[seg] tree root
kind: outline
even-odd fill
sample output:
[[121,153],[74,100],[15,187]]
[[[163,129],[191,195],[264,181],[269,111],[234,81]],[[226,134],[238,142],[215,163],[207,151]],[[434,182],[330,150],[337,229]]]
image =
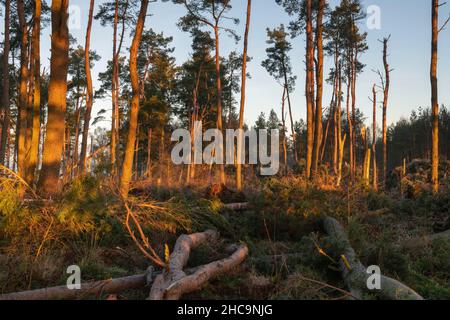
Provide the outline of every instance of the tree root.
[[385,299],[398,300],[424,300],[421,296],[413,290],[400,282],[394,279],[381,275],[381,290],[377,291],[370,291],[367,286],[367,281],[370,275],[367,272],[367,268],[362,265],[350,243],[346,231],[336,219],[329,217],[325,217],[323,221],[324,228],[328,235],[341,245],[343,246],[343,250],[339,264],[343,279],[351,294],[361,300],[364,292],[376,293],[381,297]]
[[176,300],[180,299],[182,295],[197,290],[209,280],[234,268],[243,262],[248,254],[248,247],[245,245],[239,245],[234,247],[234,252],[230,257],[198,267],[191,275],[187,275],[183,270],[187,263],[189,258],[190,252],[201,244],[217,238],[217,233],[213,231],[205,231],[207,232],[190,235],[183,235],[178,239],[173,252],[170,256],[168,270],[155,278],[148,300]]

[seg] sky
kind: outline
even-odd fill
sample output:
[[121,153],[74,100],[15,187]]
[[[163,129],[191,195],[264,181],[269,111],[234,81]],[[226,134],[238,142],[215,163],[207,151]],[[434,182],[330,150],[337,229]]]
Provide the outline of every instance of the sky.
[[[357,83],[357,105],[367,117],[367,123],[371,122],[372,104],[369,98],[374,83],[380,84],[379,77],[373,70],[383,70],[382,57],[382,45],[378,40],[391,34],[388,60],[392,69],[388,116],[388,123],[394,123],[403,117],[408,118],[412,110],[430,105],[430,91],[429,70],[431,50],[431,0],[362,0],[364,8],[379,8],[380,15],[374,15],[372,10],[368,16],[370,22],[380,20],[379,28],[368,27],[367,21],[363,21],[361,29],[368,32],[368,42],[369,50],[361,56],[361,60],[366,66]],[[288,25],[292,18],[287,15],[282,7],[276,4],[275,0],[253,0],[252,17],[248,53],[253,59],[248,65],[248,72],[252,75],[247,84],[245,122],[252,125],[261,112],[268,114],[273,108],[280,116],[282,89],[260,64],[266,57],[266,28],[273,28],[283,24]],[[184,6],[158,0],[149,5],[146,27],[173,37],[174,55],[178,65],[190,57],[191,40],[188,33],[182,32],[176,25],[179,18],[186,13]],[[306,106],[304,94],[304,68],[305,40],[303,36],[291,40],[293,48],[290,54],[293,72],[298,78],[295,91],[292,95],[292,103],[294,120],[304,119],[306,114]],[[102,58],[93,68],[94,88],[98,88],[100,84],[97,79],[98,73],[105,70],[107,61],[111,59],[112,45],[112,28],[101,26],[99,22],[94,20],[92,31],[91,49],[96,51]],[[439,100],[441,104],[450,105],[450,36],[450,25],[448,29],[440,32],[439,61]],[[89,0],[70,0],[71,10],[70,32],[83,47],[89,6]],[[231,0],[234,9],[227,15],[241,19],[240,24],[233,27],[239,35],[244,35],[247,0]],[[43,31],[41,44],[43,67],[48,67],[50,52],[50,31],[48,27]],[[221,54],[226,57],[232,49],[242,53],[243,47],[242,41],[236,44],[233,40],[223,33],[221,47]],[[102,108],[109,109],[111,104],[109,100],[96,100],[94,106],[94,114]],[[332,87],[327,84],[324,89],[324,106],[328,105],[331,97]],[[445,21],[450,11],[450,4],[440,8],[441,24]],[[131,40],[128,33],[122,54],[127,56]],[[326,76],[331,66],[331,61],[326,58],[325,67]],[[95,14],[98,10],[98,5],[106,0],[96,0]],[[330,0],[330,6],[333,7],[340,1]],[[381,119],[381,107],[378,107],[378,119]],[[108,126],[106,122],[99,126]]]

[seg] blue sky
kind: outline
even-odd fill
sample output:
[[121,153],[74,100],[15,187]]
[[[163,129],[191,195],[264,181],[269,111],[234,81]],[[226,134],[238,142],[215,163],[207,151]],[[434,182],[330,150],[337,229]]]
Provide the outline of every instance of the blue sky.
[[[368,41],[369,49],[361,58],[366,67],[357,84],[357,105],[367,117],[371,115],[372,106],[369,97],[374,82],[379,82],[379,77],[371,70],[382,69],[382,44],[377,40],[391,34],[389,62],[392,68],[390,102],[388,113],[388,123],[395,122],[403,116],[408,117],[411,110],[421,106],[430,106],[430,96],[429,71],[431,26],[431,0],[363,0],[364,7],[375,5],[381,8],[381,30],[367,30],[365,22],[361,27],[368,32]],[[274,0],[254,0],[249,45],[249,54],[253,59],[248,67],[252,77],[248,82],[245,120],[252,125],[260,112],[268,113],[273,107],[280,115],[281,88],[267,73],[261,66],[261,61],[265,59],[266,37],[266,27],[273,28],[282,23],[288,25],[290,18]],[[159,1],[150,4],[146,27],[173,37],[174,54],[179,64],[189,57],[191,40],[187,34],[180,31],[176,25],[179,17],[185,14],[184,6]],[[294,119],[305,118],[304,77],[304,53],[305,42],[303,36],[292,40],[291,60],[294,72],[298,78],[296,89],[292,96]],[[112,29],[101,27],[98,21],[94,21],[92,33],[92,49],[96,50],[102,58],[93,69],[94,86],[98,87],[97,74],[105,69],[106,63],[111,57],[112,45]],[[439,74],[440,103],[450,104],[450,30],[446,30],[440,33]],[[79,44],[84,45],[84,41],[89,1],[85,0],[72,0],[71,5],[79,6],[81,17],[81,28],[72,28],[71,32],[78,40]],[[246,0],[232,0],[233,9],[229,16],[240,18],[241,22],[235,29],[242,36],[244,29]],[[224,34],[222,44],[222,55],[226,55],[232,50],[242,51],[242,43],[236,44]],[[48,64],[50,41],[48,28],[42,35],[42,53],[44,66]],[[94,111],[110,107],[110,101],[95,101]],[[440,9],[441,21],[446,19],[450,11],[450,4]],[[324,104],[329,105],[331,86],[325,86]],[[131,38],[127,38],[123,54],[128,55],[127,49]],[[331,64],[327,60],[325,67],[327,74]],[[330,0],[330,6],[336,5],[339,0]],[[98,5],[105,0],[96,0],[96,12]]]

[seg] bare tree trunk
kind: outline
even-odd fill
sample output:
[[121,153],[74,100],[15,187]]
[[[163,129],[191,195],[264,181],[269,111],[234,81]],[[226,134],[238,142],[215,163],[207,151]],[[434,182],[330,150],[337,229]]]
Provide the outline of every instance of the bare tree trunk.
[[152,176],[152,163],[151,154],[152,136],[152,128],[149,128],[148,133],[148,137],[147,156],[147,177],[151,182]]
[[387,163],[388,159],[387,150],[387,116],[388,100],[390,84],[390,72],[389,65],[387,59],[387,51],[389,38],[384,38],[383,43],[383,60],[385,71],[384,95],[383,104],[383,125],[382,132],[383,138],[382,136],[383,144],[383,182],[384,186],[386,185],[387,175]]
[[[248,44],[248,40],[251,18],[251,0],[248,0],[247,7],[247,11],[246,26],[244,40],[243,60],[242,65],[242,71],[241,97],[240,105],[239,124],[239,129],[243,131],[244,123],[244,115],[245,107],[246,89],[247,67]],[[241,155],[243,146],[240,142],[244,138],[239,136],[238,141],[237,155],[236,174],[236,183],[238,191],[242,190],[242,162]]]
[[319,0],[318,5],[318,10],[316,20],[316,35],[317,57],[317,73],[316,86],[317,88],[316,93],[315,116],[315,122],[313,151],[312,172],[314,178],[317,175],[318,171],[320,156],[320,151],[322,140],[323,135],[322,128],[322,109],[323,87],[323,55],[324,57],[323,48],[323,18],[325,6],[325,0]]
[[373,165],[372,163],[373,171],[373,179],[372,186],[374,190],[374,191],[378,191],[378,176],[377,159],[376,155],[377,133],[377,119],[376,115],[377,107],[377,98],[376,85],[374,85],[373,88],[373,114],[372,143],[372,147]]
[[437,66],[438,56],[438,32],[439,0],[432,0],[432,50],[430,71],[431,91],[432,119],[432,142],[431,161],[432,165],[431,180],[434,192],[437,193],[439,189],[438,166],[439,168],[439,115],[438,92]]
[[137,58],[143,30],[145,22],[149,0],[142,0],[135,33],[130,50],[130,73],[132,89],[132,95],[130,115],[129,123],[129,127],[122,170],[120,182],[120,190],[122,197],[127,198],[128,196],[130,182],[132,177],[133,159],[137,128],[138,124],[139,98],[139,79],[137,67]]
[[341,118],[342,110],[342,78],[341,65],[339,64],[338,78],[337,109],[336,116],[337,114],[337,124],[338,146],[339,151],[338,156],[338,169],[336,185],[339,187],[341,185],[342,175],[342,171],[344,152],[345,143],[346,139],[346,135],[342,136],[342,122]]
[[95,0],[91,0],[90,5],[88,23],[86,34],[85,49],[85,63],[86,83],[87,87],[86,104],[86,109],[84,115],[84,119],[80,160],[79,168],[82,175],[85,174],[87,149],[89,129],[90,124],[91,114],[93,103],[93,88],[91,72],[90,61],[90,41],[92,25]]
[[46,195],[53,195],[58,191],[58,187],[61,159],[64,140],[65,119],[66,107],[67,78],[69,43],[69,34],[67,25],[69,0],[53,0],[51,8],[52,14],[51,60],[50,73],[50,79],[48,91],[48,117],[43,152],[42,169],[40,175],[39,183],[40,191]]
[[312,16],[312,0],[306,0],[306,32],[307,36],[306,57],[306,93],[307,115],[307,148],[306,163],[307,161],[306,170],[306,177],[309,179],[311,176],[311,171],[313,156],[314,132],[314,122],[313,124],[314,117],[313,113],[314,107],[314,91],[313,87],[314,69],[314,46],[313,39]]
[[3,64],[3,84],[2,105],[0,117],[2,121],[2,126],[0,144],[0,164],[5,164],[5,157],[7,153],[8,145],[8,138],[10,129],[10,125],[9,86],[9,63],[10,41],[10,0],[5,0],[5,11],[4,15],[5,19],[4,29],[4,33]]
[[282,117],[283,133],[283,137],[282,144],[284,155],[284,173],[287,177],[288,171],[287,150],[287,143],[286,130],[285,111],[285,107],[286,95],[287,87],[285,87],[283,91],[282,102]]
[[[214,28],[215,38],[215,59],[217,90],[217,126],[219,131],[223,133],[223,129],[222,104],[222,87],[221,78],[220,55],[220,49],[219,28],[217,22]],[[219,164],[220,182],[225,185],[226,182],[225,171],[224,164]],[[219,145],[217,152],[223,156],[223,151],[222,146]]]
[[39,159],[40,129],[41,90],[40,77],[40,52],[41,8],[41,0],[36,0],[35,5],[34,22],[32,34],[32,51],[31,58],[33,61],[33,87],[34,89],[32,103],[32,127],[30,147],[30,152],[28,160],[28,175],[27,180],[30,185],[35,181],[35,174]]
[[19,21],[20,41],[20,72],[19,81],[18,104],[18,114],[16,134],[17,136],[17,154],[18,172],[21,177],[25,177],[26,171],[26,141],[27,119],[27,90],[28,68],[28,32],[26,24],[25,9],[24,0],[18,0],[17,7]]
[[349,71],[347,79],[347,88],[346,105],[347,121],[349,129],[349,135],[348,133],[349,141],[349,148],[350,176],[350,180],[353,184],[354,179],[353,162],[354,158],[353,139],[353,123],[350,110],[350,89],[352,78],[351,73],[353,72]]

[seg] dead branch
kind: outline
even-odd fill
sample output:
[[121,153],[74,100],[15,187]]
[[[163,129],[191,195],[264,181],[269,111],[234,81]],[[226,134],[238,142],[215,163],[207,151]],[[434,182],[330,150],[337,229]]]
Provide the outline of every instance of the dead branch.
[[324,228],[328,235],[344,247],[339,264],[343,279],[351,294],[360,299],[362,298],[362,293],[367,292],[376,293],[383,298],[393,300],[424,300],[421,296],[413,290],[397,280],[381,275],[381,288],[378,292],[370,291],[367,287],[367,281],[370,275],[366,272],[367,268],[363,266],[357,257],[356,253],[351,245],[345,230],[342,226],[336,219],[329,217],[324,217],[323,222]]
[[162,274],[156,277],[149,296],[149,300],[178,300],[184,294],[197,290],[209,280],[234,268],[243,262],[248,254],[248,247],[244,245],[237,246],[235,251],[230,257],[201,266],[196,268],[192,275],[187,275],[183,270],[187,263],[189,258],[190,252],[201,244],[209,242],[217,238],[217,232],[213,231],[205,231],[207,232],[190,235],[183,235],[177,241],[173,252],[170,256],[168,269]]

